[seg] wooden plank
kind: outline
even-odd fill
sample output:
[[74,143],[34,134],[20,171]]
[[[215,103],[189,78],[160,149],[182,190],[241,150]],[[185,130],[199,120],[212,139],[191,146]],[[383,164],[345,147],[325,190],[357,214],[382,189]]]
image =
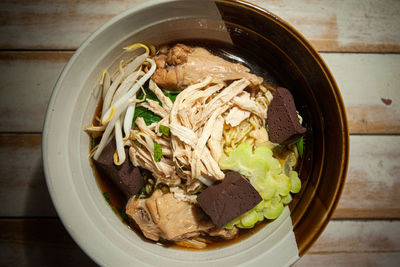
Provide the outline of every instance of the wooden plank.
[[306,37],[315,46],[318,51],[365,52],[400,52],[400,2],[396,0],[387,0],[383,1],[375,0],[347,0],[331,1],[327,0],[321,1],[317,0],[305,1],[288,0],[284,1],[275,0],[269,1],[258,0],[253,2],[271,11],[284,19]]
[[0,125],[0,131],[4,132],[11,131],[41,132],[45,113],[52,90],[64,66],[72,53],[56,52],[16,52],[0,52],[0,114],[1,118]]
[[333,253],[372,252],[400,252],[400,221],[393,221],[375,220],[371,221],[355,220],[334,220],[329,223],[327,227],[319,238],[309,251],[309,253]]
[[[351,150],[348,176],[340,202],[334,214],[335,218],[400,218],[400,198],[398,193],[400,188],[400,136],[351,136],[350,141]],[[0,191],[0,216],[55,216],[55,212],[47,191],[42,169],[41,154],[41,138],[40,134],[24,135],[2,134],[0,138]]]
[[[360,266],[390,266],[396,266],[391,264],[397,262],[399,258],[400,244],[399,232],[400,222],[358,221],[332,221],[308,254],[303,257],[295,266],[325,266],[324,262],[329,266],[350,266],[349,264]],[[58,219],[0,219],[0,252],[0,266],[23,266],[27,265],[36,266],[69,266],[77,264],[91,267],[93,263],[72,240]]]
[[[329,54],[321,54],[330,68],[337,82],[345,104],[348,117],[349,126],[351,133],[400,133],[400,55],[380,54]],[[390,103],[384,103],[383,99],[390,100]]]
[[[400,55],[388,54],[354,54],[322,53],[323,58],[325,59],[337,81],[346,105],[351,133],[400,133],[400,96],[399,92],[400,78]],[[0,132],[41,132],[43,123],[45,110],[55,83],[63,67],[72,54],[71,52],[0,52],[0,103],[0,113],[2,117],[0,124]],[[383,103],[381,98],[392,100],[390,105]],[[22,73],[24,78],[20,79]]]
[[115,1],[111,2],[106,0],[95,1],[65,0],[58,0],[56,5],[53,0],[29,1],[24,0],[18,1],[7,0],[2,2],[0,6],[0,15],[3,23],[0,24],[0,49],[52,49],[56,50],[65,49],[75,49],[93,32],[99,27],[114,16],[139,3],[145,2],[145,0],[135,0]]
[[338,206],[334,214],[335,217],[350,218],[400,218],[400,178],[400,136],[350,136],[350,153],[349,168],[347,176],[347,180]]
[[33,134],[31,135],[0,135],[0,212],[0,216],[57,216],[50,198],[45,181],[42,164],[41,151],[41,135]]
[[305,255],[297,262],[292,267],[318,267],[322,266],[327,267],[331,267],[338,266],[343,267],[366,266],[389,267],[398,266],[400,259],[400,252],[382,252],[380,253],[374,252],[370,253],[331,253],[317,254],[309,253]]
[[24,219],[0,219],[0,247],[0,266],[96,266],[94,262],[80,249],[68,234],[61,222],[57,219]]
[[[291,0],[255,0],[250,1],[273,12],[290,23],[312,42],[319,51],[374,52],[400,52],[400,2],[396,0],[343,0],[337,1],[321,0],[309,0],[305,1]],[[30,1],[22,0],[18,1],[6,0],[0,6],[0,16],[2,20],[0,27],[0,49],[74,49],[96,29],[112,17],[145,0],[98,1],[58,0],[56,5],[52,0]]]

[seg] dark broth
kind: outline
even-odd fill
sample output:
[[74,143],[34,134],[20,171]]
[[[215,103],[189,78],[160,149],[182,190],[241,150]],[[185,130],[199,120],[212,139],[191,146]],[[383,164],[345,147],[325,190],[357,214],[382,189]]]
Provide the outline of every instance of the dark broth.
[[[255,74],[264,78],[265,83],[273,87],[280,85],[286,86],[276,74],[276,70],[269,69],[271,65],[260,62],[260,58],[249,50],[239,48],[234,45],[207,40],[181,40],[180,42],[192,46],[200,46],[205,48],[214,54],[223,58],[229,61],[241,63],[246,66]],[[124,211],[127,200],[124,195],[114,183],[97,170],[91,159],[91,165],[93,168],[96,179],[102,193],[106,195],[107,200],[114,211],[120,219],[142,238],[143,241],[151,243],[161,243],[152,241],[146,238],[133,220],[128,219],[119,211]],[[218,248],[230,245],[240,241],[259,231],[270,221],[266,219],[250,229],[239,229],[239,233],[236,238],[229,240],[225,240],[221,238],[201,236],[208,241],[207,247],[201,250],[206,250]],[[164,246],[174,248],[188,250],[200,250],[179,246],[172,242],[167,241],[162,243]],[[303,185],[301,192],[293,195],[293,200],[289,206],[291,212],[295,207],[303,190]],[[100,125],[95,117],[100,117],[102,103],[99,103],[93,119],[93,125]],[[301,172],[303,161],[301,158],[297,165],[297,171]],[[92,147],[100,141],[99,138],[95,138],[92,143]],[[303,115],[302,110],[300,105],[300,113]],[[169,44],[170,45],[177,43],[177,41]],[[307,118],[303,116],[303,117],[307,123]],[[303,158],[307,155],[305,153]]]

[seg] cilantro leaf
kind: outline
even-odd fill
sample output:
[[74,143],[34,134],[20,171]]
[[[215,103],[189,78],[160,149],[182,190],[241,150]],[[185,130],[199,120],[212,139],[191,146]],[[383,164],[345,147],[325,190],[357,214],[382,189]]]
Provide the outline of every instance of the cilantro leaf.
[[[135,111],[134,117],[132,122],[133,126],[137,126],[135,122],[138,117],[142,117],[147,125],[149,125],[155,122],[160,122],[161,118],[153,112],[145,108],[140,106],[136,106]],[[146,84],[144,90],[146,95],[144,101],[146,101],[149,99],[156,101],[161,106],[163,105],[162,104],[153,91],[152,91],[148,88],[148,84]],[[173,102],[175,101],[177,96],[181,91],[172,91],[170,92],[164,91],[164,95],[171,99],[172,103]],[[144,95],[143,91],[139,91],[141,92],[137,95],[137,99],[143,99]]]
[[180,92],[181,94],[181,91],[171,91],[169,92],[164,92],[164,95],[168,97],[173,102],[175,102],[176,99]]
[[135,122],[138,117],[142,117],[147,125],[149,125],[155,122],[159,122],[161,119],[162,118],[155,114],[151,111],[143,107],[139,106],[137,108],[136,106],[134,117],[132,122],[135,127],[136,125],[136,123]]

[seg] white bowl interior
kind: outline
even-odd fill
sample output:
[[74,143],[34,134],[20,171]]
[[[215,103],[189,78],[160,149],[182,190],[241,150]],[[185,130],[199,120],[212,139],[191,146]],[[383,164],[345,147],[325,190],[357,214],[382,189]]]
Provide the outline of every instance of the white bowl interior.
[[214,265],[262,264],[268,262],[271,266],[275,265],[280,266],[293,263],[298,257],[297,247],[292,229],[290,214],[287,207],[279,218],[248,238],[232,245],[216,249],[203,251],[191,251],[168,248],[144,241],[115,215],[105,200],[95,178],[88,159],[90,137],[83,131],[85,126],[90,124],[98,101],[98,90],[96,86],[104,69],[115,68],[123,55],[122,48],[132,43],[148,41],[157,44],[182,39],[193,39],[201,36],[229,43],[230,39],[213,1],[205,1],[200,6],[197,1],[152,1],[127,11],[108,22],[92,35],[79,49],[65,68],[58,82],[49,105],[45,128],[43,149],[44,163],[48,186],[54,203],[64,224],[77,243],[100,265],[127,265],[140,264],[176,266],[209,264]]

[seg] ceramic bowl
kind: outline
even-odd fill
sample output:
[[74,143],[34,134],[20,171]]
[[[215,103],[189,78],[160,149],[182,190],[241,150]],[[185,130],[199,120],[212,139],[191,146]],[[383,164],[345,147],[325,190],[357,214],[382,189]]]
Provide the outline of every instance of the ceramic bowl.
[[[345,111],[339,90],[331,73],[319,54],[303,36],[281,18],[252,4],[239,1],[197,1],[187,0],[165,1],[148,1],[136,6],[115,17],[102,26],[81,45],[64,69],[55,87],[48,108],[43,136],[43,159],[48,188],[59,215],[70,234],[85,252],[100,265],[114,265],[118,266],[137,265],[193,266],[200,265],[262,265],[267,262],[272,266],[290,265],[306,252],[322,232],[333,214],[343,187],[347,168],[349,143]],[[97,104],[96,84],[103,69],[114,68],[123,56],[121,48],[133,43],[146,41],[158,45],[183,40],[195,40],[228,47],[235,53],[258,66],[258,71],[273,82],[290,89],[308,130],[305,139],[305,150],[298,169],[303,183],[302,190],[290,205],[278,219],[247,238],[228,246],[204,251],[191,251],[168,248],[144,241],[115,215],[104,199],[92,171],[88,158],[90,137],[82,130],[90,123]]]

